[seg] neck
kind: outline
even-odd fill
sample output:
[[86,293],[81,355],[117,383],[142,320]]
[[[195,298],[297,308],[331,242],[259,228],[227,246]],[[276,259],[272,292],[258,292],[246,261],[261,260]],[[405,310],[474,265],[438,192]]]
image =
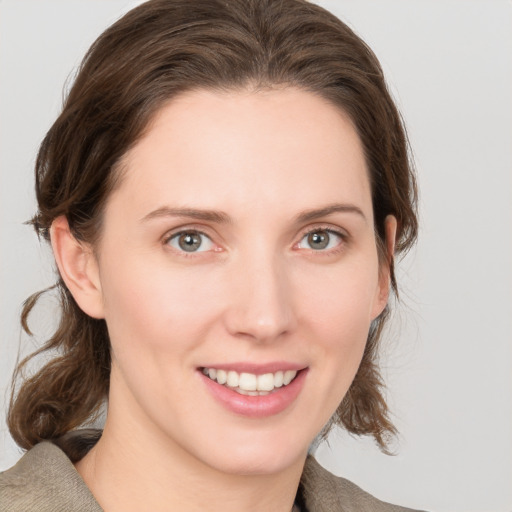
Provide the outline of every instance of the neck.
[[161,511],[179,510],[184,512],[199,511],[224,512],[257,511],[288,512],[292,510],[306,454],[289,467],[277,473],[267,474],[263,471],[249,474],[239,474],[227,473],[207,465],[168,440],[166,436],[133,422],[116,421],[116,414],[109,415],[102,437],[86,456],[76,466],[78,471],[105,512],[150,510]]

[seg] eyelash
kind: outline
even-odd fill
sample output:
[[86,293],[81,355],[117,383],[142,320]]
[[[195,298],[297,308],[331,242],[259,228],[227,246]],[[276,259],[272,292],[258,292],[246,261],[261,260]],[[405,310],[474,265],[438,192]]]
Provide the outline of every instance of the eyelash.
[[[191,227],[189,228],[182,228],[178,231],[170,233],[163,238],[163,244],[170,247],[170,242],[174,239],[178,238],[183,235],[188,234],[198,235],[202,237],[205,237],[210,240],[213,245],[212,237],[200,229]],[[199,254],[205,252],[212,252],[212,250],[204,251],[191,251],[189,252],[175,248],[170,248],[183,257],[189,258],[198,257]],[[217,251],[213,248],[213,252]]]
[[[315,233],[322,232],[339,237],[340,241],[335,247],[326,250],[320,249],[315,250],[314,248],[305,249],[311,252],[320,255],[328,255],[340,253],[344,249],[349,237],[346,233],[332,228],[331,226],[319,225],[312,228],[309,228],[301,233],[298,242],[294,243],[293,248],[298,250],[302,249],[298,246],[304,238]],[[170,233],[163,238],[163,244],[169,246],[171,241],[185,234],[193,234],[205,237],[211,241],[211,243],[215,245],[210,235],[201,230],[194,227],[182,228],[178,231]],[[216,252],[216,249],[204,251],[188,251],[172,248],[176,252],[180,254],[180,256],[189,258],[192,257],[198,257],[199,254],[205,252]]]
[[342,251],[343,251],[347,242],[349,238],[347,234],[339,230],[333,229],[332,227],[323,225],[319,225],[308,229],[301,233],[299,241],[293,246],[296,247],[306,237],[315,233],[323,232],[338,237],[341,241],[334,247],[329,249],[323,250],[316,250],[312,248],[306,249],[315,254],[328,256],[327,255],[337,254]]

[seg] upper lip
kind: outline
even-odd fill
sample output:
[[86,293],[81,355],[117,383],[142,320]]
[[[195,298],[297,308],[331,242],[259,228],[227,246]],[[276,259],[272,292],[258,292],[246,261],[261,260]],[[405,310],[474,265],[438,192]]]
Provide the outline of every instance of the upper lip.
[[274,373],[278,371],[285,371],[290,370],[299,371],[306,368],[306,365],[297,363],[281,361],[276,361],[260,364],[252,362],[244,362],[222,363],[217,364],[213,363],[201,366],[200,368],[213,368],[218,370],[231,371],[235,371],[238,373],[249,373],[257,375],[260,375],[268,373]]

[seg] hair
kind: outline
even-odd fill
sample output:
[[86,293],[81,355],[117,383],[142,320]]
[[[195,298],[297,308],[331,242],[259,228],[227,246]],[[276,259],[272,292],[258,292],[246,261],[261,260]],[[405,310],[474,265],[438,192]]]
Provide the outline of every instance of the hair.
[[[379,62],[368,46],[345,24],[322,7],[299,0],[151,0],[130,11],[99,36],[85,56],[61,113],[41,143],[35,167],[38,212],[31,221],[37,233],[48,241],[51,224],[58,216],[65,216],[76,239],[93,244],[100,237],[104,204],[117,183],[122,156],[138,142],[159,109],[180,93],[196,89],[224,91],[294,86],[327,100],[350,116],[362,142],[371,186],[376,240],[380,262],[390,268],[392,289],[398,294],[393,258],[385,253],[385,217],[393,214],[397,219],[396,254],[405,252],[417,239],[416,186],[405,127],[386,85]],[[87,316],[78,306],[60,277],[55,287],[60,295],[60,324],[48,341],[33,355],[20,362],[15,373],[8,417],[10,433],[19,446],[27,449],[44,439],[54,440],[92,420],[108,396],[110,369],[110,345],[106,322]],[[389,312],[388,308],[372,323],[361,364],[354,380],[329,425],[338,424],[354,435],[371,435],[384,452],[396,431],[390,419],[378,363],[378,343]],[[15,383],[34,356],[49,351],[58,354],[18,387]],[[28,298],[22,311],[22,326],[29,335],[28,316],[42,292]]]

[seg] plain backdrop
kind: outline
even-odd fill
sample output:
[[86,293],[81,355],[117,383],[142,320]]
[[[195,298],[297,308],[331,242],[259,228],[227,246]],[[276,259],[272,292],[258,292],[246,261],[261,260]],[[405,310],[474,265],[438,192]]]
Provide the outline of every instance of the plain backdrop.
[[[333,0],[319,2],[352,26],[374,49],[386,72],[391,89],[406,120],[418,170],[421,195],[421,232],[418,247],[400,264],[399,277],[403,295],[385,344],[383,364],[395,421],[401,433],[393,458],[380,453],[370,440],[356,439],[337,431],[317,450],[316,455],[329,470],[348,478],[383,500],[440,512],[512,512],[512,98],[512,3],[504,0]],[[60,109],[64,86],[90,44],[103,29],[138,2],[121,0],[5,0],[0,1],[0,265],[0,400],[4,412],[10,377],[21,345],[21,354],[34,350],[49,331],[56,314],[54,300],[45,300],[32,319],[36,338],[21,337],[18,318],[23,299],[55,281],[50,253],[23,222],[34,214],[33,165],[38,145]],[[22,454],[7,434],[3,413],[0,425],[0,471],[12,465]]]

